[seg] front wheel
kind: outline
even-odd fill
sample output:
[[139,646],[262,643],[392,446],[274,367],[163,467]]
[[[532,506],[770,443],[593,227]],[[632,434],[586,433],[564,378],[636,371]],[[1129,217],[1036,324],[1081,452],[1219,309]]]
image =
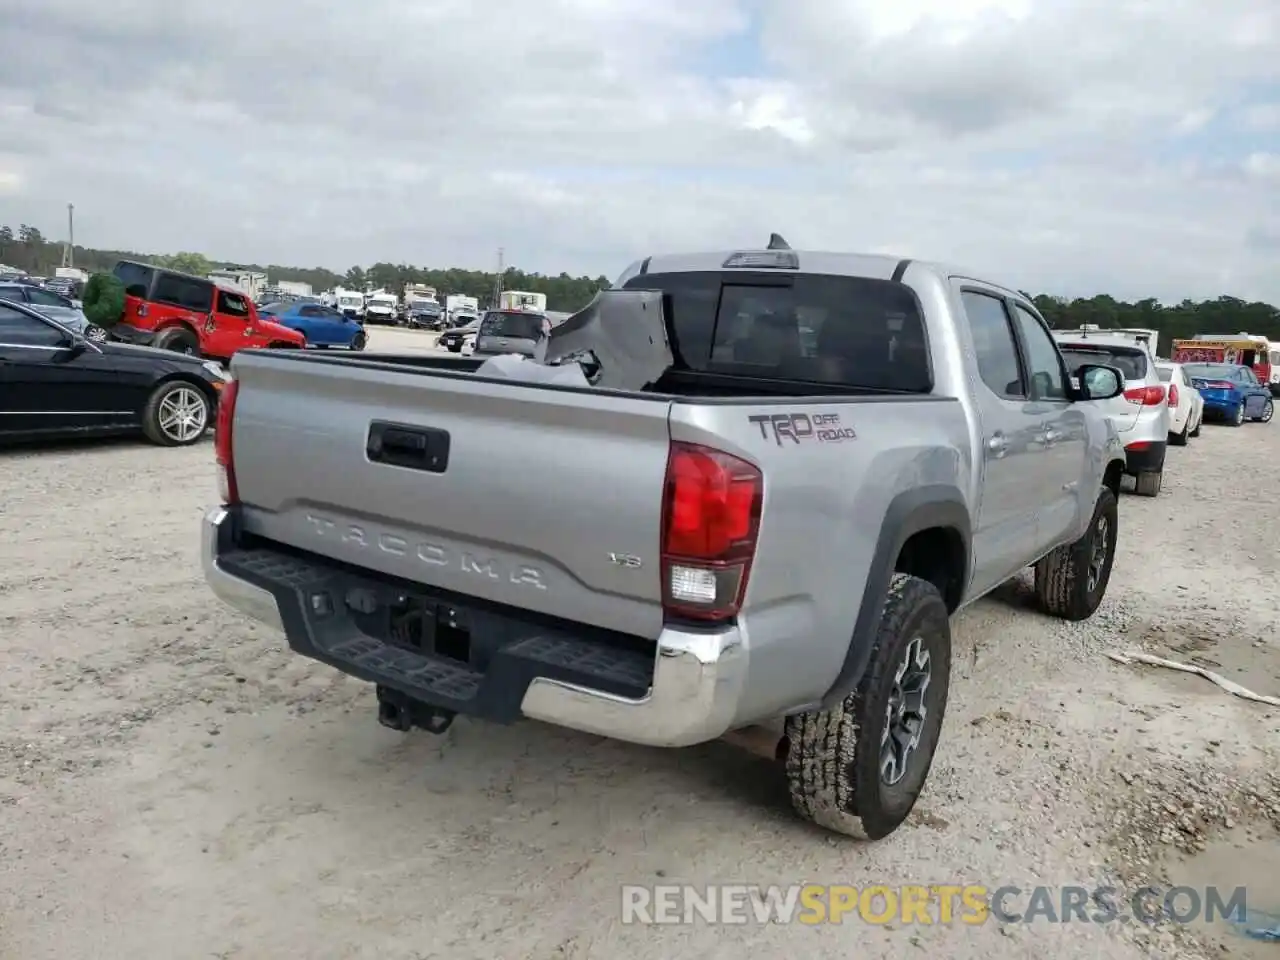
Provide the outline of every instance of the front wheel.
[[786,778],[793,807],[801,817],[835,832],[862,840],[877,840],[893,832],[907,818],[923,788],[932,763],[947,702],[951,654],[951,639],[947,607],[935,586],[919,578],[895,572],[891,582],[867,667],[855,690],[833,708],[789,716],[785,723]]
[[1258,417],[1254,418],[1256,422],[1266,423],[1270,422],[1273,417],[1274,411],[1274,406],[1272,400],[1268,399],[1261,413]]
[[356,351],[360,351],[364,350],[367,344],[367,334],[362,330],[357,332],[350,343],[350,349]]
[[1050,615],[1069,621],[1081,621],[1093,616],[1105,595],[1114,561],[1118,527],[1118,507],[1116,497],[1111,488],[1102,488],[1087,530],[1076,542],[1058,547],[1034,566],[1035,592],[1041,608]]
[[143,413],[142,424],[145,435],[153,443],[163,446],[183,446],[195,443],[203,436],[209,424],[211,406],[209,398],[200,388],[190,383],[180,381],[162,384],[151,394]]

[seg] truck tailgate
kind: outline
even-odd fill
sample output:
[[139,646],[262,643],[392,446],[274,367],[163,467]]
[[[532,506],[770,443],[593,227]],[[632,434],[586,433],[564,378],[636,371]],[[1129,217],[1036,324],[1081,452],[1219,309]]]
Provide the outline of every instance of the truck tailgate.
[[[645,637],[656,638],[662,627],[659,555],[663,490],[668,451],[670,402],[664,399],[551,389],[380,364],[250,355],[239,353],[233,370],[240,382],[234,425],[235,468],[246,532],[382,573],[492,601]],[[426,429],[433,451],[444,451],[435,467],[381,463],[368,447],[376,423],[395,431],[385,449],[412,443]]]

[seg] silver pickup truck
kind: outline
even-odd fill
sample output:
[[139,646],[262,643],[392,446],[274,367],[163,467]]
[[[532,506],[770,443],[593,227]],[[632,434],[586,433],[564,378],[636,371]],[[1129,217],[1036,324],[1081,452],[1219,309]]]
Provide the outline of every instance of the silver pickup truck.
[[459,714],[505,723],[528,717],[632,742],[679,748],[762,723],[782,724],[778,752],[797,812],[826,828],[867,840],[886,836],[906,818],[924,784],[937,742],[950,683],[950,615],[1033,564],[1037,596],[1047,613],[1073,621],[1092,616],[1107,588],[1117,537],[1117,498],[1125,452],[1095,403],[1122,391],[1121,372],[1102,364],[1068,371],[1036,308],[1018,293],[945,266],[882,257],[793,251],[776,237],[768,249],[647,258],[548,336],[551,346],[524,369],[562,365],[546,383],[477,373],[480,362],[437,356],[335,356],[299,351],[240,351],[219,408],[216,447],[225,501],[203,520],[203,570],[216,596],[283,632],[293,650],[376,685],[380,721],[395,728],[441,731]]

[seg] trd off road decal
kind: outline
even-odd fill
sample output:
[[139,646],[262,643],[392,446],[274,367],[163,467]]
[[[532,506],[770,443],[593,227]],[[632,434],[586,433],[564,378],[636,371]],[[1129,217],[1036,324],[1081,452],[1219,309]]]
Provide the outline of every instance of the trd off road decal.
[[749,422],[758,426],[763,439],[773,438],[778,446],[783,446],[785,440],[798,444],[809,442],[826,443],[843,442],[856,439],[856,433],[852,427],[843,426],[839,414],[782,413],[769,415],[754,415],[748,417]]

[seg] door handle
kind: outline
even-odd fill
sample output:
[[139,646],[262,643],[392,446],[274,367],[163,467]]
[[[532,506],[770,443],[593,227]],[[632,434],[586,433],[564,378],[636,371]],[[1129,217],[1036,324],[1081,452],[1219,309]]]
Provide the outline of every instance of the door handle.
[[1007,451],[1007,440],[1001,435],[995,435],[988,439],[986,444],[988,451],[996,457],[1003,457]]
[[378,421],[374,421],[370,426],[366,447],[367,458],[372,462],[420,470],[431,473],[444,473],[448,464],[450,444],[450,436],[446,431],[434,428],[424,428]]
[[1063,435],[1056,430],[1048,429],[1036,439],[1046,445],[1052,445],[1062,438]]

